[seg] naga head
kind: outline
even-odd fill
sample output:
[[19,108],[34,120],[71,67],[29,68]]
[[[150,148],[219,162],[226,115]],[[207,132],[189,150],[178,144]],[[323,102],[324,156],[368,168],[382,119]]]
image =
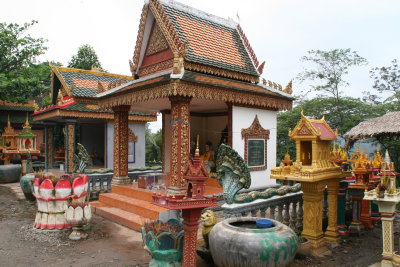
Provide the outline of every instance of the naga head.
[[246,164],[242,157],[233,149],[229,145],[221,144],[217,151],[216,169],[217,175],[217,179],[223,188],[225,201],[229,204],[234,203],[235,196],[238,191],[244,188],[249,188],[251,183],[251,178],[250,173]]

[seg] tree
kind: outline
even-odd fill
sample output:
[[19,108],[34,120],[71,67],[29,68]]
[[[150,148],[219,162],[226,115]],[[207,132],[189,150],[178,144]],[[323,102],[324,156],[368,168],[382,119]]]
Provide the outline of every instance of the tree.
[[316,91],[326,93],[337,100],[339,100],[341,95],[340,86],[347,86],[350,84],[343,78],[349,72],[349,68],[353,66],[358,66],[367,64],[366,59],[360,56],[356,52],[349,49],[335,49],[330,51],[314,50],[308,51],[308,56],[304,56],[300,59],[304,62],[310,62],[316,65],[314,69],[306,69],[296,77],[302,82],[308,80],[317,81],[318,85],[312,85],[312,88]]
[[333,108],[331,111],[334,109],[338,119],[338,125],[340,125],[344,119],[344,115],[340,110],[341,103],[340,103],[343,93],[340,89],[343,86],[348,86],[349,84],[343,77],[348,74],[350,67],[363,65],[367,64],[366,59],[360,56],[356,52],[349,49],[335,49],[330,51],[314,50],[308,51],[308,55],[303,57],[300,59],[304,62],[314,63],[315,67],[312,69],[306,69],[296,77],[302,82],[309,80],[314,81],[317,83],[311,86],[315,91],[324,93],[324,94],[333,98]]
[[0,94],[2,100],[14,102],[25,102],[33,97],[41,94],[45,89],[44,80],[37,76],[39,70],[41,66],[34,64],[36,57],[44,53],[48,49],[43,44],[47,41],[42,38],[34,38],[25,32],[38,21],[31,21],[30,23],[26,23],[22,26],[14,23],[8,24],[0,22]]
[[155,133],[152,133],[148,128],[146,124],[146,162],[151,162],[155,161],[160,162],[162,159],[162,132],[163,131],[159,130]]
[[[370,72],[370,77],[374,79],[373,88],[377,90],[380,93],[384,93],[386,92],[392,95],[385,100],[387,102],[399,102],[400,96],[400,69],[398,65],[397,59],[393,59],[391,63],[392,65],[388,67],[382,67],[378,68],[378,67],[373,68]],[[379,98],[375,95],[367,94],[368,99],[374,99]]]
[[68,64],[68,67],[89,70],[91,70],[93,66],[99,68],[99,70],[105,72],[105,71],[102,67],[102,66],[94,49],[90,45],[86,44],[79,47],[76,55],[72,56],[71,60]]

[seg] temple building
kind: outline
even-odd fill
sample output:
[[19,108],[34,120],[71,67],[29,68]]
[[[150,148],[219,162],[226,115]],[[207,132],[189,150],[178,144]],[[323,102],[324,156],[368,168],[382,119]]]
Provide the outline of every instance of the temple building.
[[[41,122],[44,126],[44,134],[46,157],[46,167],[51,168],[65,163],[65,170],[70,173],[73,169],[73,159],[77,142],[81,143],[91,156],[95,167],[113,168],[114,146],[114,137],[113,112],[100,110],[95,95],[119,84],[124,83],[132,79],[132,77],[101,72],[97,69],[87,70],[51,66],[51,82],[50,95],[53,104],[33,113],[34,122]],[[145,167],[145,123],[156,120],[156,114],[143,112],[127,112],[127,137],[128,163],[130,167]]]
[[183,177],[183,173],[194,151],[195,137],[199,134],[201,154],[205,153],[205,147],[212,143],[214,149],[222,142],[229,144],[244,158],[251,171],[252,187],[275,183],[269,176],[271,168],[276,166],[276,145],[277,111],[292,109],[292,86],[291,82],[284,88],[277,84],[261,78],[265,62],[260,64],[246,36],[238,23],[215,16],[173,1],[150,0],[144,4],[141,17],[133,59],[130,64],[133,79],[97,94],[97,99],[100,107],[114,112],[115,136],[114,134],[115,154],[120,157],[114,159],[114,174],[113,183],[128,183],[127,174],[127,140],[122,137],[127,136],[128,112],[161,112],[163,129],[163,170],[167,175],[167,193],[172,194],[184,193],[186,183]]

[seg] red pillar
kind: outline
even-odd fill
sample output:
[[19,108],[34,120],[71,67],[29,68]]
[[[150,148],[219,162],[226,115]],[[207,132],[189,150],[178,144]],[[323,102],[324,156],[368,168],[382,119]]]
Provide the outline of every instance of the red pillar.
[[167,184],[167,195],[176,195],[185,194],[186,190],[186,183],[184,179],[183,174],[187,166],[190,149],[189,145],[190,143],[190,110],[189,112],[191,98],[187,97],[173,96],[175,97],[170,97],[171,107],[171,119],[170,123],[171,137],[170,164],[170,175]]
[[182,267],[191,267],[196,266],[197,254],[196,249],[197,251],[197,235],[199,223],[199,219],[201,215],[202,208],[195,208],[193,209],[183,209],[182,214],[184,221],[184,239],[183,258]]
[[362,200],[361,205],[361,221],[363,225],[367,228],[371,229],[375,227],[373,226],[372,222],[371,217],[370,200]]
[[112,184],[127,184],[131,182],[128,176],[128,113],[131,107],[127,105],[121,105],[113,108],[114,114],[114,162],[113,166],[114,170],[114,175],[112,180]]

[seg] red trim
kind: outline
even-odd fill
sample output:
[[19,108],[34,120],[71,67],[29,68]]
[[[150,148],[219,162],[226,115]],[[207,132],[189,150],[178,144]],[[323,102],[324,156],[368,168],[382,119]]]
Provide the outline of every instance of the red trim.
[[173,58],[173,54],[171,49],[169,49],[147,56],[145,56],[140,67],[141,68],[145,67],[161,62],[168,60]]
[[[69,102],[68,102],[61,105],[52,105],[50,106],[33,113],[33,115],[36,115],[46,111],[50,109],[55,107],[56,108],[61,108],[59,109],[67,107],[77,102],[78,101],[74,100]],[[70,99],[70,98],[71,97],[67,98]]]

